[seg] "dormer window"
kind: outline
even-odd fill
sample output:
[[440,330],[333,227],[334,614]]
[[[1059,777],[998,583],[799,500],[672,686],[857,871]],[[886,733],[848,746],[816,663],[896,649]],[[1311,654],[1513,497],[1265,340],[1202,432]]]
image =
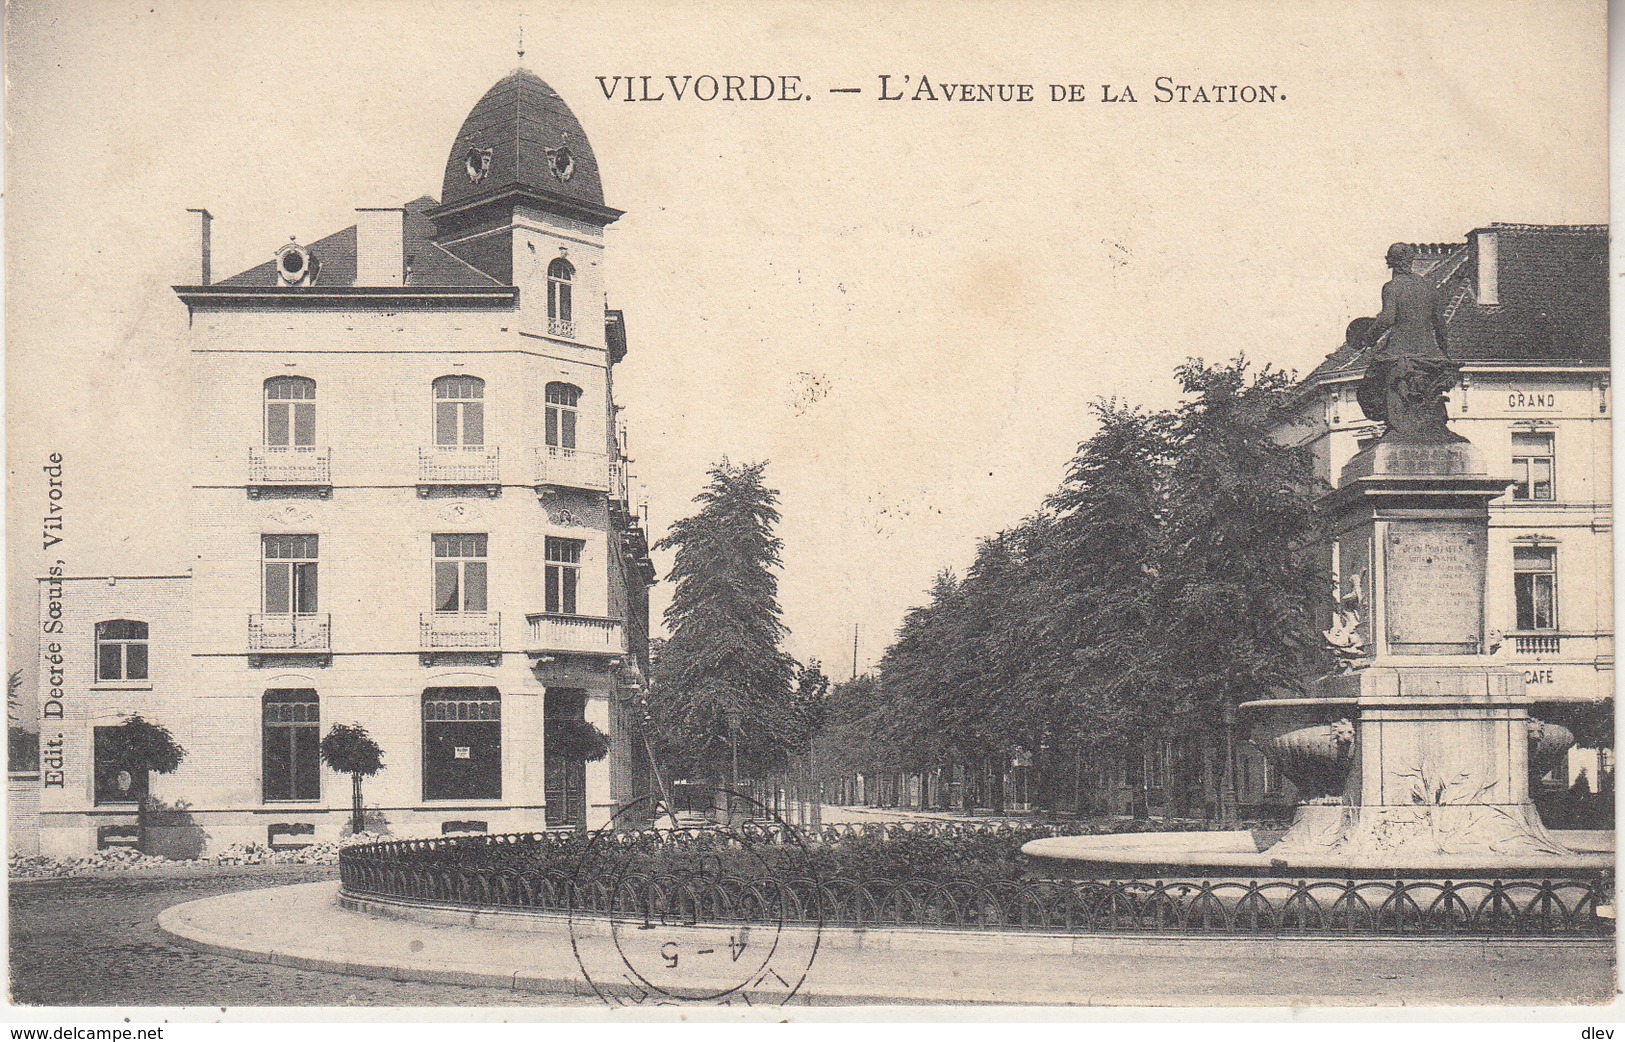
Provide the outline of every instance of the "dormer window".
[[316,434],[316,418],[315,414],[316,384],[314,380],[295,376],[277,376],[264,382],[265,408],[264,440],[267,448],[314,447]]
[[575,270],[568,260],[561,256],[551,260],[547,270],[547,299],[549,334],[573,339],[575,335],[572,306],[572,288]]

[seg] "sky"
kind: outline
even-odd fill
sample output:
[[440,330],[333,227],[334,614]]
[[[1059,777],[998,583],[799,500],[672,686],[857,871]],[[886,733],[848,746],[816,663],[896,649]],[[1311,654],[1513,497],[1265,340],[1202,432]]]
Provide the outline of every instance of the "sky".
[[[968,565],[978,542],[1037,509],[1093,426],[1089,403],[1112,396],[1161,408],[1178,400],[1171,370],[1187,357],[1249,357],[1304,373],[1339,343],[1348,320],[1377,311],[1388,243],[1454,241],[1488,222],[1607,222],[1606,35],[1603,3],[1396,2],[1188,3],[505,3],[10,0],[7,13],[6,298],[8,665],[32,676],[47,456],[63,451],[67,540],[74,574],[175,574],[189,567],[184,309],[168,287],[184,280],[193,245],[184,209],[212,211],[216,278],[256,265],[292,235],[305,243],[353,223],[353,210],[436,194],[455,132],[484,91],[513,68],[522,24],[526,65],[559,91],[583,124],[600,164],[607,204],[627,212],[608,232],[609,303],[625,313],[631,352],[615,378],[655,536],[686,513],[715,460],[765,460],[783,512],[780,595],[790,652],[839,676],[871,666],[939,569]],[[598,76],[797,75],[804,102],[610,101]],[[1158,82],[1274,86],[1273,104],[1156,102]],[[942,101],[943,83],[1033,84],[1034,102]],[[1085,101],[1052,102],[1051,85],[1082,84]]]

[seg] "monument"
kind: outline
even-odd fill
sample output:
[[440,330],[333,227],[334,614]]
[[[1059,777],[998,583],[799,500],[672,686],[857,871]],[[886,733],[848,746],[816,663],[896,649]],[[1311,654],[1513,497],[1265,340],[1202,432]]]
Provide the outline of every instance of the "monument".
[[1573,742],[1566,729],[1531,719],[1522,672],[1496,664],[1486,653],[1485,595],[1489,502],[1505,493],[1512,480],[1494,474],[1477,448],[1447,426],[1446,396],[1460,376],[1443,340],[1443,325],[1433,287],[1412,272],[1414,248],[1396,244],[1386,255],[1392,272],[1379,317],[1351,322],[1348,336],[1368,353],[1358,399],[1368,417],[1386,423],[1384,435],[1351,458],[1323,505],[1339,604],[1325,636],[1340,658],[1337,672],[1311,681],[1300,696],[1262,698],[1239,707],[1252,737],[1299,791],[1301,800],[1286,836],[1260,850],[1250,833],[1077,837],[1035,841],[1023,848],[1029,855],[1143,870],[1230,868],[1263,874],[1487,874],[1604,871],[1613,864],[1610,852],[1572,849],[1545,828],[1529,796],[1530,764],[1546,770]]
[[1258,741],[1305,798],[1287,835],[1269,851],[1273,858],[1329,856],[1353,867],[1487,868],[1573,855],[1545,829],[1529,797],[1530,746],[1543,758],[1567,751],[1559,730],[1530,719],[1522,674],[1487,658],[1484,608],[1489,502],[1505,493],[1510,480],[1492,473],[1480,451],[1448,427],[1445,397],[1460,375],[1442,343],[1443,326],[1431,286],[1411,272],[1414,248],[1397,244],[1387,252],[1393,277],[1383,290],[1383,313],[1353,332],[1367,338],[1369,358],[1357,398],[1368,417],[1386,422],[1386,432],[1344,466],[1338,488],[1324,503],[1338,592],[1338,619],[1327,636],[1339,649],[1341,670],[1311,683],[1305,698],[1265,699],[1243,705]]

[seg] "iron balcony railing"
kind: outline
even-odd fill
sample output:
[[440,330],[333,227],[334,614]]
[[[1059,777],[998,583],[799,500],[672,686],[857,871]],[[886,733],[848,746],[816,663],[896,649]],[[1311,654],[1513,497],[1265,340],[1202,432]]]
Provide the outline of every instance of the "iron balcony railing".
[[494,612],[422,612],[420,616],[420,646],[423,651],[493,651],[501,648],[501,614]]
[[545,446],[536,450],[535,484],[539,487],[548,486],[600,491],[606,491],[609,487],[610,473],[609,460],[606,454],[556,446]]
[[623,624],[621,619],[551,613],[527,615],[529,634],[528,652],[536,655],[573,654],[618,656],[625,653]]
[[330,449],[324,447],[288,446],[257,446],[249,448],[249,467],[248,482],[252,485],[331,485]]
[[556,317],[550,317],[548,321],[549,334],[574,340],[576,336],[576,326],[572,319]]
[[330,615],[326,613],[256,613],[249,616],[248,646],[251,652],[273,651],[326,653],[331,651],[331,636]]
[[483,446],[433,446],[419,449],[419,484],[499,484],[499,448]]

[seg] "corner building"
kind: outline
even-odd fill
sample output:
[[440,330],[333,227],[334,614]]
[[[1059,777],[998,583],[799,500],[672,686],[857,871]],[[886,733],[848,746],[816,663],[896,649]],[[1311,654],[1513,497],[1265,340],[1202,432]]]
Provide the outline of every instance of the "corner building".
[[[95,729],[134,711],[169,728],[189,754],[176,774],[136,780],[164,807],[178,808],[199,848],[334,839],[349,828],[350,780],[320,765],[316,745],[334,723],[361,723],[383,748],[385,769],[364,783],[369,828],[405,836],[602,824],[647,790],[647,770],[631,704],[647,670],[648,588],[654,579],[614,400],[613,369],[627,354],[624,320],[606,304],[605,228],[622,214],[605,205],[597,162],[583,128],[556,92],[522,69],[493,86],[465,119],[447,158],[441,198],[357,211],[355,225],[308,244],[284,243],[264,265],[212,282],[209,212],[190,211],[200,261],[194,276],[174,290],[189,312],[194,567],[190,578],[148,581],[188,586],[189,624],[162,632],[139,603],[106,604],[94,582],[84,584],[69,656],[95,668],[69,717],[68,784],[41,797],[46,850],[89,850],[135,819],[133,796],[93,782],[119,765],[95,764]],[[151,654],[152,678],[108,689],[100,676],[102,643],[182,641],[189,655]],[[609,755],[588,763],[586,723],[610,737]],[[161,662],[187,675],[158,677]]]

